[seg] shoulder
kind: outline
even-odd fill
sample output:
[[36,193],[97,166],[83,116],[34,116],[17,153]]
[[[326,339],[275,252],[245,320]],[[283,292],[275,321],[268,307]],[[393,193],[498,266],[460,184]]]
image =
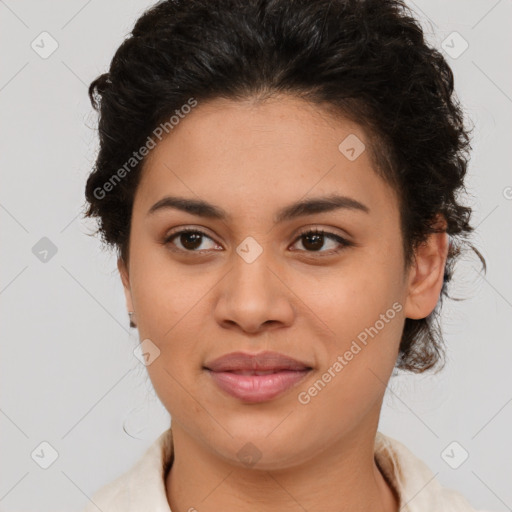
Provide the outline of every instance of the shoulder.
[[380,432],[377,432],[375,443],[375,458],[379,467],[389,482],[396,490],[400,498],[400,512],[422,512],[434,510],[443,510],[443,512],[477,512],[463,495],[454,489],[443,487],[428,466],[408,449],[403,443]]
[[165,471],[168,461],[171,438],[171,433],[170,429],[161,434],[149,447],[141,458],[127,471],[95,492],[81,512],[98,512],[98,508],[103,512],[133,512],[146,509],[155,512],[170,512],[165,489]]

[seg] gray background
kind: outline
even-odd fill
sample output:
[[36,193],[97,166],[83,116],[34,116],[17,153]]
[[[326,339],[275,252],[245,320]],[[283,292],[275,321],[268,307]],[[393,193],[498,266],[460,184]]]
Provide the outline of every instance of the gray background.
[[[80,511],[94,491],[127,470],[168,425],[169,415],[155,397],[144,366],[132,355],[138,341],[135,330],[129,330],[123,292],[113,256],[101,248],[99,240],[89,235],[95,226],[80,219],[86,176],[92,167],[97,149],[95,117],[87,97],[87,85],[107,68],[111,58],[139,15],[153,2],[132,0],[19,1],[0,1],[0,169],[2,176],[0,207],[2,262],[0,269],[0,294],[2,335],[0,423],[1,432],[0,511]],[[445,303],[443,327],[448,348],[448,363],[442,374],[418,376],[399,374],[390,380],[379,430],[401,441],[429,465],[443,485],[460,490],[475,507],[498,511],[512,510],[512,379],[510,365],[512,358],[512,277],[511,264],[512,175],[510,165],[512,96],[511,59],[512,0],[418,1],[408,3],[422,19],[429,38],[438,48],[445,47],[455,75],[457,92],[475,126],[468,189],[477,227],[474,243],[481,249],[490,267],[486,276],[479,275],[478,261],[470,256],[460,265],[452,295],[470,297],[469,301]],[[451,465],[457,465],[466,450],[470,457],[455,470],[440,455],[455,440],[458,444],[448,449]],[[59,46],[45,59],[31,47],[32,41],[39,52],[51,50],[51,39],[39,35],[46,30]],[[40,467],[53,453],[43,442],[49,443],[59,456],[47,470]],[[470,45],[460,56],[465,40]]]

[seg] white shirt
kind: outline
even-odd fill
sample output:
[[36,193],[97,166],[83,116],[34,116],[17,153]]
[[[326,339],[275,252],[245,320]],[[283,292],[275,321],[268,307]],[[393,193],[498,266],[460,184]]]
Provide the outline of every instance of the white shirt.
[[[398,441],[377,431],[375,442],[375,458],[379,467],[389,482],[396,490],[400,500],[399,508],[401,512],[477,512],[458,491],[442,487],[429,468],[404,445]],[[165,479],[168,470],[172,463],[172,431],[170,427],[160,435],[133,467],[95,493],[83,512],[121,512],[172,512],[166,496]]]

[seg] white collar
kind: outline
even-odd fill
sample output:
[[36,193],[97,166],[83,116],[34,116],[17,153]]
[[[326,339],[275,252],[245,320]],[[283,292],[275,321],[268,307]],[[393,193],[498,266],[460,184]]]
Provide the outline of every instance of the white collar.
[[[396,440],[377,431],[375,441],[375,459],[380,469],[390,484],[395,488],[400,499],[399,512],[430,512],[434,511],[453,512],[476,512],[462,495],[454,490],[442,487],[431,470],[404,445]],[[151,512],[171,512],[167,499],[165,484],[167,471],[172,463],[172,431],[170,427],[160,435],[131,469],[96,492],[83,512],[97,512],[98,508],[104,512],[139,512],[143,510],[151,510]]]

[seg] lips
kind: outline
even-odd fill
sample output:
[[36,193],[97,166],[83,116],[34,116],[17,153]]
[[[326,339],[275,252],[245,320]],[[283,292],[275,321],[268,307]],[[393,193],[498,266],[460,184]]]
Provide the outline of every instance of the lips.
[[276,352],[264,352],[257,354],[252,354],[241,352],[233,352],[218,358],[205,364],[205,368],[215,372],[223,372],[227,371],[236,372],[267,372],[274,373],[281,370],[303,370],[311,368],[308,364]]
[[265,352],[257,354],[250,354],[242,352],[235,352],[220,357],[205,364],[204,368],[210,375],[217,386],[227,394],[246,402],[263,402],[275,398],[296,385],[311,371],[312,367],[308,364],[276,352]]

